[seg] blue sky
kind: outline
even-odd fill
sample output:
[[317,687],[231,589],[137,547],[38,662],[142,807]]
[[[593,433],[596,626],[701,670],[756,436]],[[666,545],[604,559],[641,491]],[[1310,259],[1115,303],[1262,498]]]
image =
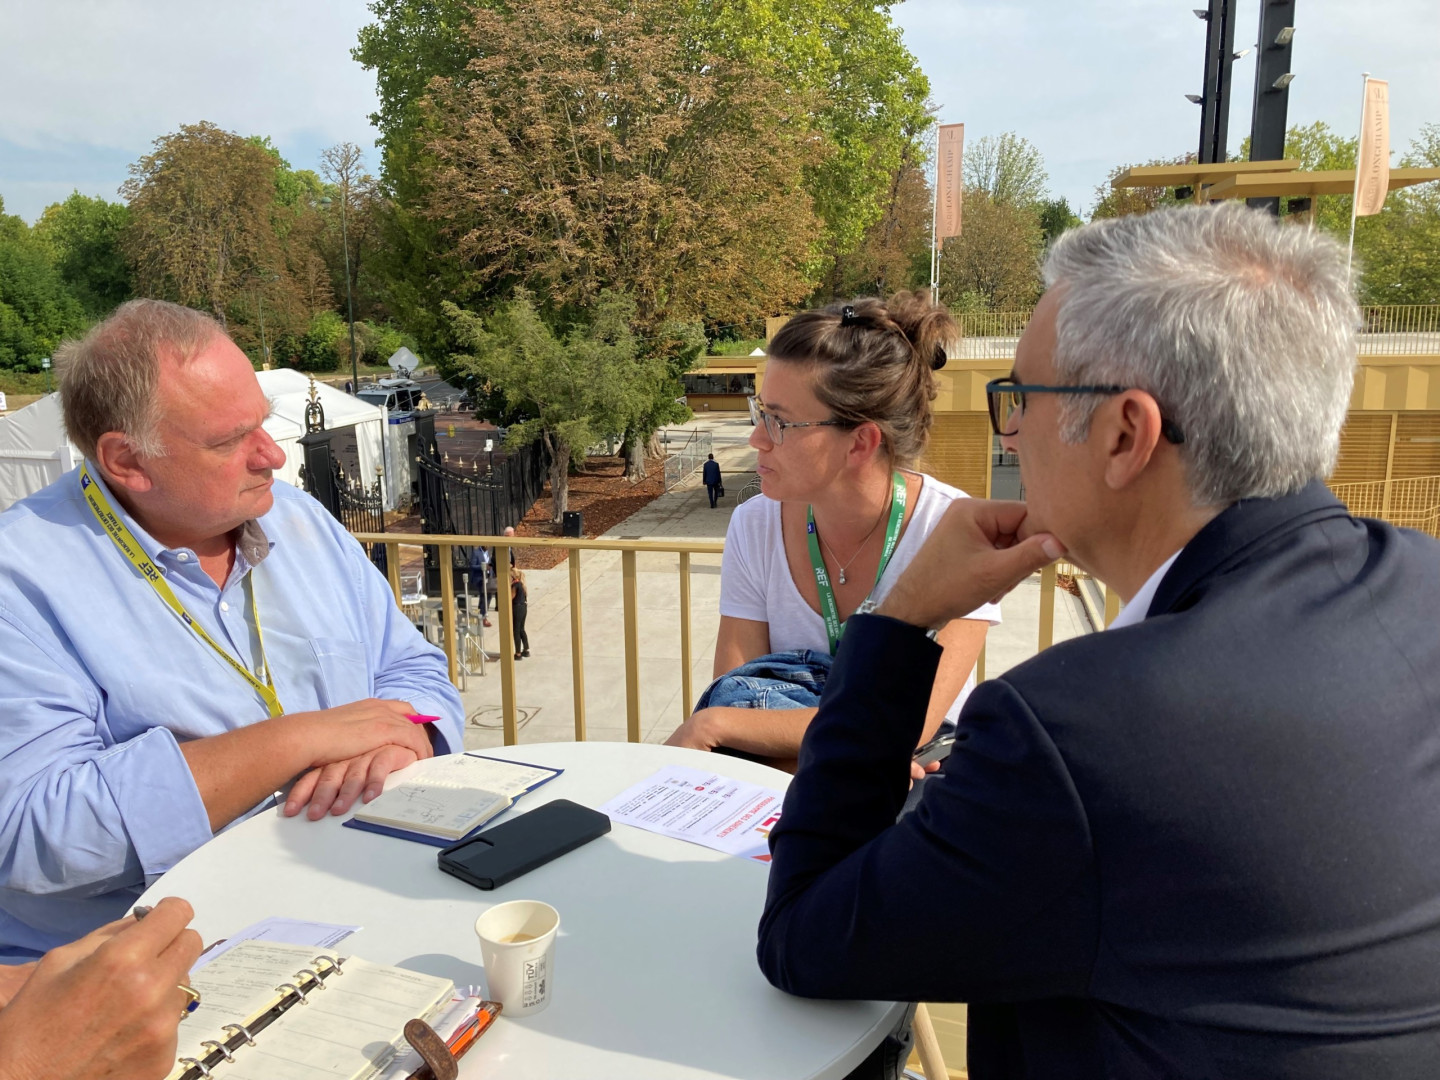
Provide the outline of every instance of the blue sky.
[[[76,190],[115,199],[128,167],[158,136],[203,118],[240,133],[269,135],[295,167],[316,167],[321,148],[343,140],[358,142],[378,164],[367,115],[375,109],[374,79],[348,56],[358,28],[370,19],[363,0],[247,0],[243,3],[208,0],[0,0],[0,193],[7,211],[33,221],[44,207]],[[1034,142],[1045,156],[1053,190],[1082,210],[1092,204],[1095,190],[1115,164],[1184,153],[1198,142],[1199,111],[1182,96],[1200,89],[1204,25],[1189,12],[1204,0],[906,0],[893,13],[932,84],[943,122],[966,122],[968,139],[1012,129]],[[1358,124],[1360,71],[1391,80],[1392,142],[1401,151],[1426,121],[1440,123],[1440,70],[1433,53],[1440,36],[1438,0],[1300,0],[1289,116],[1292,124],[1323,120],[1347,132]],[[1254,55],[1238,62],[1230,127],[1232,150],[1249,130]],[[1236,48],[1254,42],[1260,0],[1238,0]]]

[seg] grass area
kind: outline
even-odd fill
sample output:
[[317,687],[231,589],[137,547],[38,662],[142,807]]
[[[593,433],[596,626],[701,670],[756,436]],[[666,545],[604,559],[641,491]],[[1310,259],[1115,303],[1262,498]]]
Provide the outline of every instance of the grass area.
[[[0,368],[0,392],[11,394],[39,395],[45,393],[47,374],[43,372],[31,374]],[[53,378],[50,387],[54,388]]]
[[729,341],[716,341],[711,343],[709,350],[709,355],[720,356],[749,356],[757,347],[763,351],[766,339],[760,338]]

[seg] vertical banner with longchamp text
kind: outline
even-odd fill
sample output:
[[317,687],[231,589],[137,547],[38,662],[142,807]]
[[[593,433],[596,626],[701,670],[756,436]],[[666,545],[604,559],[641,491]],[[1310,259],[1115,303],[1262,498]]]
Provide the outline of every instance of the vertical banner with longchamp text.
[[962,157],[964,124],[940,125],[938,133],[935,198],[935,242],[938,249],[945,238],[959,236],[961,232],[962,204]]
[[1354,212],[1356,216],[1374,215],[1381,211],[1388,191],[1389,159],[1388,81],[1366,78],[1362,121],[1358,149]]

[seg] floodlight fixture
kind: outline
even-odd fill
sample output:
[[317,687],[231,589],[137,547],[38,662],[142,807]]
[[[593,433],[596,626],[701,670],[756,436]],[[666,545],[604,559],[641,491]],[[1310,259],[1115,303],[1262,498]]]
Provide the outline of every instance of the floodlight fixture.
[[1208,21],[1210,17],[1207,9],[1192,9],[1193,14],[1199,19],[1203,21]]
[[1232,59],[1237,60],[1241,59],[1250,54],[1253,50],[1253,48],[1248,47],[1232,54]]
[[1274,40],[1274,45],[1282,47],[1287,46],[1292,43],[1295,32],[1294,26],[1286,26],[1280,30]]
[[1291,83],[1295,77],[1294,73],[1286,72],[1278,77],[1272,84],[1272,89],[1277,90],[1285,90]]
[[1203,105],[1204,101],[1203,96],[1194,93],[1184,95],[1187,100],[1196,105]]

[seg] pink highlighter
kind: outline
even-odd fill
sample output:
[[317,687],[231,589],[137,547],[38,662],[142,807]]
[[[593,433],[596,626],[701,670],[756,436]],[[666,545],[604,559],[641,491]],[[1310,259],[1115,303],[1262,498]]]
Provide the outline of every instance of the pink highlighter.
[[441,717],[437,715],[411,714],[407,714],[406,718],[409,719],[412,723],[419,724],[431,723],[439,721]]

